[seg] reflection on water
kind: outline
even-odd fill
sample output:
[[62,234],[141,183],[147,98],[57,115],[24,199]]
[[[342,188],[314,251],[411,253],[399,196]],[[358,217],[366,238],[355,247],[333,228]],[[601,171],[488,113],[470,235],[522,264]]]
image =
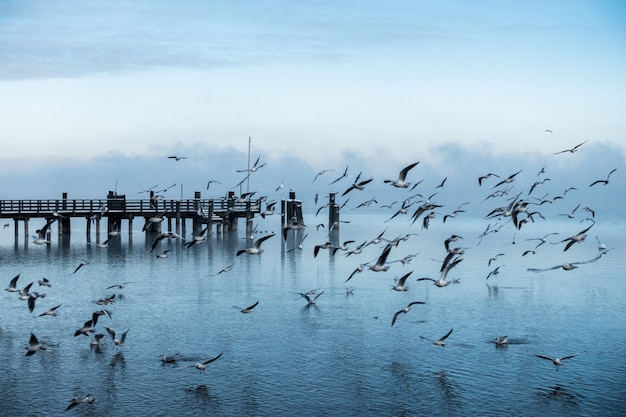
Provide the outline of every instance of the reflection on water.
[[[358,265],[379,257],[381,245],[364,246],[362,255],[323,251],[313,258],[313,246],[328,240],[325,230],[298,230],[283,241],[280,233],[264,243],[262,256],[234,255],[252,242],[236,233],[216,234],[189,249],[178,239],[164,239],[152,253],[153,235],[120,235],[105,248],[87,244],[82,233],[74,231],[70,242],[41,247],[29,243],[0,242],[0,264],[6,284],[19,272],[18,289],[47,276],[52,285],[30,314],[25,302],[5,290],[0,296],[0,358],[5,365],[0,380],[6,415],[22,415],[36,397],[39,409],[52,415],[62,412],[71,398],[91,393],[97,398],[93,405],[81,405],[73,411],[93,415],[359,415],[614,415],[625,410],[619,398],[626,394],[623,376],[626,369],[619,353],[626,347],[626,300],[621,258],[613,251],[582,273],[558,271],[540,276],[526,273],[526,268],[549,262],[563,251],[524,257],[507,254],[506,271],[485,283],[489,258],[509,244],[510,234],[499,241],[483,238],[481,245],[466,248],[463,262],[450,274],[459,284],[441,288],[413,281],[406,292],[392,291],[393,278],[414,270],[412,277],[435,275],[440,267],[441,244],[449,233],[431,225],[428,238],[413,236],[392,249],[392,259],[419,252],[410,264],[393,263],[388,273],[365,270],[345,282]],[[369,241],[380,234],[379,222],[362,221],[344,225],[331,236],[338,241]],[[90,343],[95,333],[106,333],[104,326],[129,331],[125,344],[116,347],[107,333],[96,347]],[[72,336],[97,309],[107,308],[112,316],[101,316],[91,336]],[[393,328],[389,324],[398,307],[417,300],[426,302]],[[558,373],[535,355],[577,355]],[[454,328],[443,349],[420,340],[419,335],[441,335]],[[47,350],[25,357],[30,332],[35,333]],[[201,374],[192,365],[222,351],[224,355]],[[260,301],[251,313],[242,314],[231,306]],[[404,236],[407,229],[389,224],[386,236]],[[160,360],[165,352],[180,352],[176,362],[166,365]],[[39,317],[40,313],[60,303],[57,317]],[[311,304],[299,294],[314,290],[319,297]],[[103,308],[94,302],[114,294],[113,302]],[[511,334],[506,345],[496,345],[495,338]],[[475,229],[456,231],[468,241]],[[83,259],[91,261],[73,275],[73,271]],[[167,248],[168,258],[155,256]],[[611,344],[597,345],[596,340],[610,340]],[[610,240],[610,229],[601,233]]]

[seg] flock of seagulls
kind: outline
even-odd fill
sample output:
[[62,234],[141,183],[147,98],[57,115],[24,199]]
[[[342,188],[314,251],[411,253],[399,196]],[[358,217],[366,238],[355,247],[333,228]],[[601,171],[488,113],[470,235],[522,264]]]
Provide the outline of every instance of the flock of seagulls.
[[[484,217],[489,223],[484,232],[477,237],[478,244],[486,237],[501,230],[507,226],[516,232],[546,218],[539,210],[543,204],[555,204],[556,200],[565,200],[567,192],[574,191],[574,187],[550,199],[531,197],[532,193],[550,178],[539,178],[527,189],[519,185],[522,172],[520,168],[513,173],[501,175],[491,172],[478,177],[478,189],[487,188],[486,184],[495,178],[497,182],[489,188],[488,195],[480,204],[491,201],[501,205],[490,211],[486,210]],[[432,188],[425,199],[420,193],[413,193],[423,182],[408,180],[420,162],[416,161],[400,169],[396,179],[387,179],[382,182],[410,194],[401,201],[395,201],[386,205],[390,210],[397,202],[400,208],[384,223],[406,221],[407,230],[421,218],[422,232],[427,232],[440,213],[436,211],[447,206],[435,200],[438,193],[443,193],[452,179],[446,177]],[[384,237],[386,229],[375,237],[352,248],[356,241],[352,239],[340,243],[329,241],[313,245],[311,251],[314,258],[323,250],[329,250],[329,256],[343,257],[349,261],[360,256],[367,246],[379,246],[378,257],[367,262],[355,260],[356,266],[345,282],[349,281],[365,271],[386,274],[394,263],[409,265],[418,253],[412,253],[395,259],[391,255],[415,233],[409,233],[393,238]],[[443,259],[436,278],[420,276],[414,282],[430,282],[438,289],[461,283],[459,278],[450,279],[449,275],[458,269],[471,248],[455,246],[468,240],[458,234],[451,234],[441,245]],[[520,256],[533,256],[546,242],[554,245],[565,244],[562,252],[568,251],[576,244],[583,244],[597,220],[594,208],[584,207],[591,217],[579,221],[591,223],[565,239],[555,239],[559,232],[548,232],[541,237],[524,239],[539,242],[531,249],[525,250]],[[111,319],[112,311],[99,309],[73,333],[75,337],[87,336],[91,347],[98,350],[105,333],[98,332],[98,318],[104,315]],[[5,291],[18,294],[18,300],[26,300],[31,314],[36,308],[35,301],[46,295],[32,290],[33,281],[21,289],[18,285],[19,274],[11,279]],[[586,261],[571,261],[544,268],[528,268],[529,272],[543,273],[560,269],[570,271],[582,265],[597,262],[610,250],[597,238],[599,254]],[[150,248],[151,254],[165,238],[180,240],[188,249],[206,240],[207,232],[206,228],[190,240],[171,232],[159,233]],[[237,250],[234,256],[263,254],[262,243],[276,235],[272,233],[255,239],[246,239],[246,248]],[[130,329],[119,332],[108,326],[103,326],[115,349],[123,349]],[[501,257],[508,256],[504,251],[484,260],[488,267],[494,266],[485,279],[496,278],[507,265],[498,264]],[[342,198],[354,191],[362,191],[375,180],[371,177],[363,180],[361,171],[342,194]],[[391,327],[395,326],[400,316],[409,313],[414,306],[427,304],[423,301],[411,301],[399,310],[390,308]],[[409,291],[408,282],[414,271],[410,271],[393,280],[392,290],[401,293]],[[32,332],[26,349],[26,356],[32,356],[47,349]],[[50,244],[47,238],[53,220],[38,230],[34,243],[39,245]],[[450,222],[467,212],[463,207],[470,202],[453,205],[457,208],[442,217],[442,222]],[[576,353],[560,357],[534,354],[538,358],[550,360],[558,370],[564,361],[576,357]],[[445,347],[453,332],[451,327],[442,337],[435,339],[419,336],[434,346]],[[311,307],[326,290],[298,293]],[[72,398],[66,410],[95,401],[94,395]],[[208,365],[222,358],[222,353],[190,366],[204,373]],[[236,170],[250,176],[266,165],[258,157],[251,169]],[[36,314],[40,317],[56,317],[63,303]],[[93,302],[100,307],[116,303],[115,293]],[[163,221],[163,213],[158,213],[146,222],[145,231],[149,231],[153,224]],[[509,336],[496,336],[492,340],[498,348],[508,346]],[[603,179],[592,181],[589,186],[608,185],[610,176],[616,172],[616,167]],[[179,353],[162,355],[162,363],[173,363],[179,360]],[[245,308],[232,306],[244,314],[252,313],[260,303],[257,301]],[[579,201],[575,208],[564,217],[574,222],[578,220],[577,210],[583,204]],[[329,184],[336,186],[350,175],[347,166],[342,174]],[[553,154],[575,153],[588,141],[584,141],[571,148]],[[306,225],[298,227],[282,229],[283,240]],[[306,250],[304,243],[305,234],[289,252]],[[215,272],[212,276],[229,273],[237,264],[231,264]],[[75,274],[91,263],[83,259],[70,274]],[[325,169],[318,172],[313,179],[313,183],[335,169]],[[160,259],[166,259],[170,250],[166,249],[155,256]],[[53,284],[44,277],[38,284],[50,288]],[[131,282],[106,287],[120,290]],[[182,156],[168,156],[177,162],[187,158]],[[353,287],[347,287],[345,295],[353,295]],[[101,247],[105,247],[118,233],[108,238]],[[544,166],[536,176],[547,175]],[[373,198],[360,208],[378,202]],[[276,192],[285,188],[282,180]],[[273,215],[273,209],[267,209],[266,215]],[[317,210],[318,215],[325,207],[321,205]],[[268,201],[267,205],[276,203]]]

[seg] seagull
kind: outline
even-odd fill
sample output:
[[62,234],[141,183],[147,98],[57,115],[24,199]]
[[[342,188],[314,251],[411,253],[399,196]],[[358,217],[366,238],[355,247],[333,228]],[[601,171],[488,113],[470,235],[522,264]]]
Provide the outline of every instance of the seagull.
[[423,336],[420,336],[420,338],[428,341],[437,346],[445,347],[445,339],[449,337],[453,330],[452,328],[448,333],[439,339],[435,341],[434,341]]
[[589,187],[591,187],[597,184],[601,184],[606,185],[609,183],[609,178],[611,174],[617,170],[617,168],[615,168],[610,171],[605,180],[597,180],[590,184]]
[[597,240],[599,247],[598,245],[598,250],[602,250],[600,251],[606,250],[606,245],[599,240],[598,236],[596,236],[596,240]]
[[142,229],[143,232],[151,230],[153,225],[164,221],[166,212],[161,212],[163,213],[157,213],[153,216],[146,219],[145,223]]
[[295,250],[296,249],[302,250],[303,248],[303,243],[306,238],[308,235],[308,233],[301,238],[298,245],[288,250],[287,252],[291,252]]
[[87,242],[89,245],[96,246],[102,248],[107,248],[109,243],[110,239],[107,239],[101,243],[97,243]]
[[500,336],[495,339],[496,348],[497,347],[503,347],[508,346],[509,339],[508,336]]
[[264,236],[254,241],[252,248],[242,249],[236,252],[236,256],[240,256],[241,254],[246,253],[252,255],[260,255],[263,251],[260,247],[263,242],[268,239],[276,235],[272,233],[272,234]]
[[464,239],[460,236],[455,234],[453,234],[443,242],[446,250],[446,252],[450,252],[449,244],[452,242],[455,242],[459,240],[460,239]]
[[490,279],[488,278],[493,275],[494,277],[498,275],[499,273],[499,269],[504,265],[500,265],[493,270],[489,272],[486,278],[486,279]]
[[20,275],[21,274],[19,274],[12,278],[10,282],[9,287],[5,288],[5,291],[12,292],[20,292],[20,291],[17,287],[16,289],[17,280],[19,279]]
[[260,157],[261,156],[259,156],[253,165],[253,167],[249,169],[239,170],[236,171],[239,172],[255,172],[259,169],[266,165],[266,163],[259,165]]
[[318,297],[324,293],[326,291],[322,291],[315,295],[315,297],[311,298],[309,294],[305,293],[299,293],[302,297],[306,299],[307,303],[307,306],[314,305]]
[[168,156],[168,159],[173,159],[177,161],[179,161],[183,159],[187,159],[188,158],[184,156],[180,156],[172,155],[173,156]]
[[506,255],[503,253],[499,253],[497,254],[493,257],[488,260],[488,266],[490,266],[493,261],[497,260],[498,257]]
[[494,177],[500,178],[501,177],[493,173],[489,173],[485,175],[478,178],[479,186],[483,185],[482,184],[482,181],[493,176]]
[[392,285],[392,289],[396,291],[406,291],[409,289],[408,288],[405,284],[407,278],[411,275],[413,271],[411,271],[403,276],[399,279],[397,281],[393,287]]
[[185,243],[185,247],[189,248],[197,244],[199,244],[205,241],[206,239],[205,234],[210,226],[206,226],[205,228],[200,231],[198,235],[194,236],[193,237],[190,241]]
[[568,218],[572,219],[576,216],[574,214],[579,207],[580,207],[581,203],[580,203],[569,213],[560,213],[559,215],[563,216],[567,216]]
[[552,130],[548,129],[545,129],[544,132],[547,133],[553,134]]
[[168,252],[170,252],[170,249],[165,249],[161,254],[157,254],[156,257],[156,258],[161,259],[167,258],[168,256]]
[[47,239],[47,233],[50,226],[56,219],[52,219],[52,220],[48,222],[40,229],[36,230],[37,236],[36,240],[33,241],[33,243],[40,245],[48,244],[52,243]]
[[60,304],[56,306],[51,308],[47,311],[43,313],[39,314],[39,317],[48,315],[49,316],[57,316],[57,312],[55,311],[63,304]]
[[327,170],[322,170],[317,173],[312,182],[313,183],[315,182],[317,178],[327,172],[334,171],[334,169],[325,169]]
[[98,299],[100,300],[95,301],[96,304],[101,305],[107,305],[114,302],[115,294],[112,294],[111,296],[104,298]]
[[186,240],[183,237],[173,232],[162,232],[160,235],[155,238],[151,246],[151,248],[150,253],[154,250],[161,240],[166,239],[172,239],[177,238],[182,240]]
[[576,356],[577,355],[572,355],[566,356],[559,358],[553,358],[548,356],[536,354],[534,356],[551,361],[555,366],[557,372],[558,371],[560,366],[561,366],[563,361],[572,358]]
[[347,165],[346,167],[343,174],[335,180],[328,185],[331,185],[347,177],[348,167]]
[[258,301],[253,304],[245,308],[243,308],[236,306],[232,306],[235,308],[239,309],[241,313],[242,313],[246,314],[251,312],[259,303],[259,301]]
[[26,356],[30,356],[34,355],[37,351],[42,350],[46,350],[46,347],[40,344],[40,343],[35,335],[36,334],[31,333],[29,341],[29,346],[25,348],[27,351]]
[[163,354],[161,358],[163,364],[164,363],[175,363],[177,359],[179,354],[178,352],[174,354]]
[[120,346],[124,344],[126,338],[127,332],[128,334],[129,329],[124,332],[119,338],[116,338],[116,332],[112,329],[106,326],[104,326],[107,332],[111,337],[113,342],[116,346]]
[[87,265],[91,262],[87,260],[83,260],[76,268],[73,273],[76,273],[79,269],[85,265]]
[[405,182],[408,172],[414,167],[419,164],[419,161],[418,161],[407,166],[400,171],[398,179],[394,181],[395,180],[384,180],[384,183],[386,183],[390,184],[395,187],[400,188],[408,188],[408,187],[411,183],[409,182]]
[[440,184],[435,187],[436,188],[443,188],[444,185],[448,178],[449,177],[445,177]]
[[515,173],[510,175],[510,176],[503,180],[502,180],[499,182],[493,187],[491,188],[495,188],[503,184],[508,184],[514,181],[515,176],[519,174],[522,170],[519,170],[519,171]]
[[323,244],[314,246],[314,257],[317,257],[318,254],[320,249],[330,249],[335,247],[335,244],[331,242],[326,242]]
[[373,181],[373,177],[363,181],[357,182],[358,178],[346,191],[341,195],[344,196],[354,189],[361,190],[363,190],[365,185]]
[[556,243],[562,243],[567,241],[568,242],[563,250],[563,251],[567,251],[573,244],[578,243],[579,243],[585,240],[587,236],[586,234],[595,224],[594,222],[592,225],[577,234]]
[[554,153],[554,155],[567,152],[573,153],[577,151],[579,147],[589,141],[587,140],[577,145],[570,149],[567,149]]
[[105,336],[103,333],[98,333],[96,334],[95,334],[93,339],[91,340],[90,341],[90,347],[99,348],[100,344],[100,340]]
[[110,318],[111,318],[111,313],[109,310],[103,309],[102,310],[98,310],[92,313],[92,327],[95,327],[97,323],[99,316],[106,315]]
[[413,301],[403,308],[395,313],[392,320],[391,325],[392,326],[395,324],[396,320],[399,315],[404,313],[408,313],[413,305],[420,304],[425,304],[425,302],[417,301]]
[[65,411],[67,411],[81,404],[91,404],[95,401],[94,397],[90,394],[87,395],[83,397],[76,397],[71,400]]
[[106,287],[106,289],[111,289],[113,288],[122,289],[128,284],[133,282],[131,281],[129,282],[125,282],[121,284],[116,284]]
[[381,254],[378,258],[375,264],[369,266],[369,269],[375,272],[383,272],[388,270],[389,269],[389,265],[385,265],[385,263],[390,252],[392,246],[388,245],[386,245]]
[[213,183],[221,184],[221,182],[214,180],[209,180],[207,183],[207,191],[210,187],[210,184]]
[[93,323],[92,320],[88,320],[88,321],[84,323],[83,327],[75,331],[74,335],[75,337],[81,334],[88,336],[88,333],[94,333],[95,331],[93,327]]
[[437,280],[428,277],[418,278],[417,281],[423,281],[425,280],[432,281],[434,285],[441,288],[449,285],[451,282],[446,281],[447,275],[450,270],[464,259],[460,258],[456,258],[454,261],[450,262],[445,266],[441,272],[440,278]]
[[207,365],[213,362],[218,359],[222,356],[223,352],[221,353],[215,357],[201,363],[197,363],[191,367],[194,367],[200,371],[200,372],[204,372],[205,370]]
[[234,263],[223,268],[215,274],[212,276],[216,276],[222,273],[224,273],[229,271],[234,267]]
[[609,251],[606,249],[594,258],[587,261],[577,262],[566,263],[558,265],[548,268],[539,269],[535,268],[528,268],[527,270],[531,272],[543,272],[551,270],[560,269],[567,271],[572,270],[577,268],[577,265],[591,263],[596,261],[601,258],[604,254]]

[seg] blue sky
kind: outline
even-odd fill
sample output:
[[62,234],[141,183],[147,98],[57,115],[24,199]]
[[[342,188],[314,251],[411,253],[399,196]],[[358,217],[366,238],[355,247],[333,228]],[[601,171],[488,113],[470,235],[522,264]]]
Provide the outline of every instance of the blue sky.
[[[28,181],[37,171],[55,173],[112,165],[119,179],[132,160],[138,164],[172,154],[233,155],[247,152],[248,136],[253,138],[254,152],[278,166],[296,158],[312,170],[341,169],[354,157],[376,176],[418,160],[438,171],[470,155],[490,156],[489,163],[509,165],[505,159],[539,159],[583,141],[608,151],[623,165],[626,142],[626,26],[626,5],[619,1],[304,1],[129,1],[36,0],[0,2],[0,94],[2,147],[0,177]],[[598,166],[598,176],[607,169]]]

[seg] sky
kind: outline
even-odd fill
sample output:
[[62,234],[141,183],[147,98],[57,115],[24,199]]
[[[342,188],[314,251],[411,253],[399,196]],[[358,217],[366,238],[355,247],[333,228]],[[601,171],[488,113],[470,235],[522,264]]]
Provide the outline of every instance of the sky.
[[[602,177],[613,167],[625,168],[615,172],[617,182],[626,169],[626,25],[626,3],[619,1],[453,1],[271,1],[129,0],[105,1],[69,0],[0,1],[0,94],[2,151],[0,155],[0,199],[45,194],[58,195],[60,190],[78,194],[103,194],[117,184],[129,194],[151,186],[153,182],[187,183],[181,194],[201,188],[208,178],[222,178],[222,193],[240,180],[235,170],[245,168],[248,148],[275,169],[269,183],[278,185],[287,169],[292,183],[302,184],[323,168],[341,171],[348,165],[377,177],[397,175],[398,169],[419,159],[425,176],[440,180],[462,160],[466,167],[510,171],[513,164],[537,165],[551,162],[555,152],[585,141],[595,157],[561,158],[554,163],[568,176],[587,174],[581,181]],[[189,157],[176,167],[166,157],[177,154]]]

